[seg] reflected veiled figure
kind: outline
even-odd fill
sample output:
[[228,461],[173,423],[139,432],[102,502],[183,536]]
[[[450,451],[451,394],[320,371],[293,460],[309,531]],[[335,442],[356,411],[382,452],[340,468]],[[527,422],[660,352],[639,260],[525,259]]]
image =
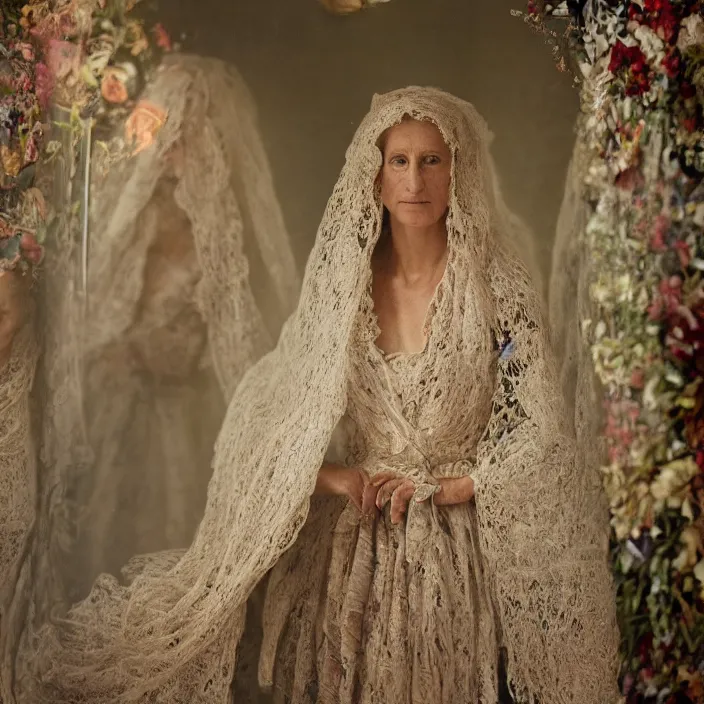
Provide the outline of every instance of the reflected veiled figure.
[[[14,434],[11,446],[4,442],[6,466],[13,460],[20,470],[3,474],[3,494],[13,511],[4,515],[2,565],[8,584],[3,600],[3,652],[7,659],[17,633],[13,625],[29,603],[36,619],[63,612],[67,604],[84,597],[99,572],[117,575],[131,556],[156,550],[185,548],[191,541],[205,504],[214,444],[231,395],[247,369],[273,345],[298,296],[300,281],[259,131],[255,104],[239,73],[221,60],[174,54],[159,69],[143,97],[168,112],[168,119],[154,146],[111,167],[104,175],[93,169],[87,295],[78,295],[76,249],[62,242],[47,252],[46,284],[37,292],[38,318],[21,325],[19,312],[28,307],[27,285],[15,275],[3,276],[3,301],[18,314],[5,317],[13,352],[2,368],[3,421]],[[38,347],[32,328],[42,329],[43,355],[34,402],[37,420],[30,433],[29,393]],[[13,675],[6,658],[2,683],[7,697]]]
[[80,514],[78,544],[72,551],[81,563],[74,569],[89,585],[100,571],[116,574],[132,555],[168,548],[186,548],[203,512],[213,447],[229,398],[244,372],[272,345],[297,296],[299,282],[291,249],[256,126],[256,112],[247,88],[235,70],[218,60],[179,55],[162,66],[146,98],[168,111],[168,124],[156,148],[125,162],[94,183],[88,324],[84,348],[84,398],[88,444],[93,457],[89,472],[77,477],[72,489]]

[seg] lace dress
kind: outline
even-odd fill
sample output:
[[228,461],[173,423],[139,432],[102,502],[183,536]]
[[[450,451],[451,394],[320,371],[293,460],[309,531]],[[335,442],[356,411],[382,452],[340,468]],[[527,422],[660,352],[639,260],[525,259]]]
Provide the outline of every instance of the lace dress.
[[[391,524],[388,506],[378,520],[364,519],[352,504],[329,499],[313,499],[308,520],[297,541],[271,572],[264,611],[264,637],[259,666],[260,682],[273,684],[273,700],[290,704],[496,704],[499,700],[499,637],[495,608],[482,578],[480,547],[473,503],[448,507],[411,501],[405,522],[398,526]],[[347,413],[345,419],[349,465],[362,466],[371,474],[390,469],[417,481],[416,499],[430,495],[436,478],[465,475],[471,468],[472,456],[489,414],[493,383],[479,376],[459,353],[450,378],[440,379],[435,372],[434,356],[448,353],[448,336],[434,324],[436,307],[453,304],[442,283],[429,309],[426,350],[418,354],[385,355],[374,345],[378,332],[370,295],[366,298],[353,339]],[[467,398],[467,406],[448,401],[443,394]],[[452,418],[443,411],[449,407],[462,409]]]

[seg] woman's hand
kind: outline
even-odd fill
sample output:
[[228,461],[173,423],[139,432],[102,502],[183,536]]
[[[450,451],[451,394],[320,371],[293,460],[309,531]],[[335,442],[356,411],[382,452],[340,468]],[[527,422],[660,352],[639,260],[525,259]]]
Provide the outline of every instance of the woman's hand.
[[360,468],[346,467],[326,463],[319,471],[314,493],[317,495],[346,496],[364,516],[376,516],[375,502],[377,489],[370,481],[366,472]]
[[[415,492],[416,486],[412,480],[387,472],[383,472],[373,477],[370,484],[377,487],[376,498],[376,507],[381,510],[390,502],[390,516],[392,523],[396,524],[400,523],[407,512],[409,503]],[[443,506],[455,505],[468,502],[474,495],[474,481],[468,476],[456,478],[444,478],[439,480],[439,488],[433,495],[433,501],[436,505]]]
[[11,356],[12,344],[17,333],[22,327],[26,319],[29,300],[29,285],[31,277],[27,275],[23,275],[15,271],[2,271],[0,275],[0,370],[4,367]]

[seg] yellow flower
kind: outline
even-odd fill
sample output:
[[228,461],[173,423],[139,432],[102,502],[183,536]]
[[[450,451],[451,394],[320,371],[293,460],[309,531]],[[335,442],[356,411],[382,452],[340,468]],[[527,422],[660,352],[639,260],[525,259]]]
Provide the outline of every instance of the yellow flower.
[[22,165],[22,160],[19,152],[12,151],[10,148],[5,145],[0,145],[0,162],[5,173],[12,177],[17,177]]

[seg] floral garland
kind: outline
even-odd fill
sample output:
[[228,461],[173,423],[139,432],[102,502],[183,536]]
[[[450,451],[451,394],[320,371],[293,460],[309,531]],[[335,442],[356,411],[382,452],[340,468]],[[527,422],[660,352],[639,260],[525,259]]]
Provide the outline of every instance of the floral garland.
[[612,552],[623,647],[622,690],[627,704],[649,701],[668,704],[704,701],[704,188],[704,4],[699,0],[573,0],[554,6],[529,2],[527,19],[540,30],[557,37],[548,26],[555,17],[571,17],[566,43],[581,72],[583,116],[580,121],[580,136],[589,152],[586,180],[590,216],[585,235],[592,271],[590,294],[594,316],[581,322],[604,393],[608,459],[603,471],[611,508],[613,533]]
[[[0,271],[17,269],[28,271],[41,260],[44,235],[52,215],[36,178],[36,163],[43,157],[51,161],[61,147],[58,141],[46,141],[52,107],[58,106],[71,116],[66,124],[54,123],[71,130],[76,142],[88,126],[95,129],[104,163],[108,164],[148,146],[166,119],[165,113],[157,106],[139,99],[140,93],[163,53],[172,50],[171,42],[163,27],[157,25],[147,34],[141,21],[130,16],[136,0],[29,0],[6,0],[0,13],[0,197]],[[124,122],[124,135],[116,137],[116,126]]]

